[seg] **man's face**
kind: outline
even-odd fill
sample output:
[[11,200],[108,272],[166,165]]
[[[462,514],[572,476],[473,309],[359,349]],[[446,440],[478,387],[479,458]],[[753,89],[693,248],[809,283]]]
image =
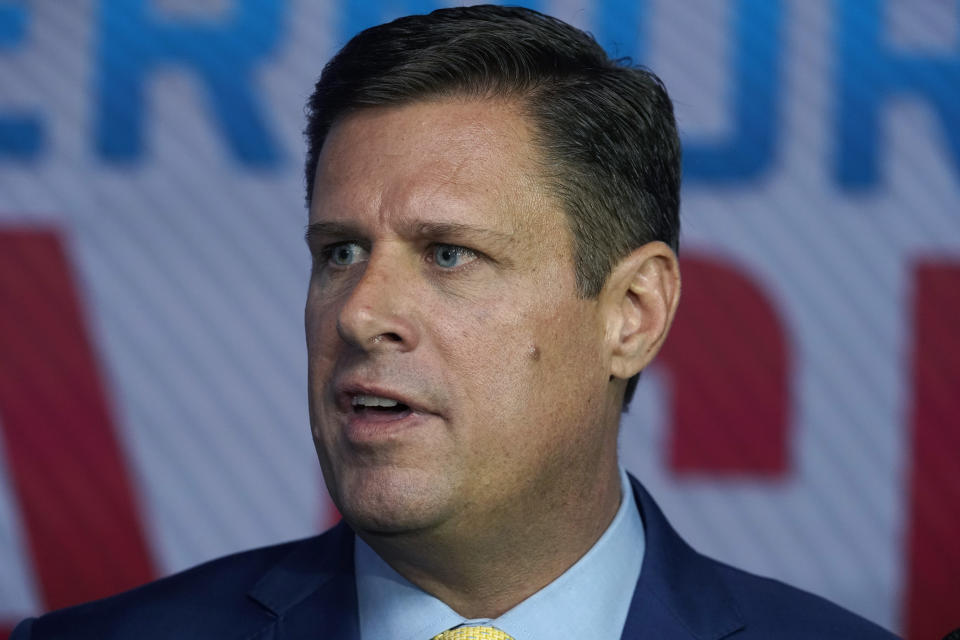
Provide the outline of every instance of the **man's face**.
[[541,187],[526,121],[506,102],[444,100],[361,110],[335,124],[319,157],[307,239],[314,261],[305,312],[309,367],[309,402],[312,430],[328,489],[347,520],[360,531],[387,533],[430,530],[463,531],[481,521],[489,527],[564,499],[588,478],[615,464],[615,425],[611,437],[608,394],[609,362],[603,348],[604,329],[596,301],[580,299],[576,294],[571,237],[563,212]]

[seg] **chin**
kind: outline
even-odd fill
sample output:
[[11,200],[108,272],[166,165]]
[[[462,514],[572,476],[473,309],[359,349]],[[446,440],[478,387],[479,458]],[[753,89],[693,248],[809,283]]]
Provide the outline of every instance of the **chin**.
[[346,521],[354,530],[374,534],[394,535],[421,531],[435,527],[445,520],[452,510],[450,501],[442,483],[435,478],[430,478],[421,470],[366,471],[353,473],[336,484],[337,489],[331,492],[335,503]]

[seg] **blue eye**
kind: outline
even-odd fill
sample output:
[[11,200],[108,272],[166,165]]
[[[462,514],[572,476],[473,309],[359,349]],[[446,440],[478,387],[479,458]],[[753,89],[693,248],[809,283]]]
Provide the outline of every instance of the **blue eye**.
[[336,266],[347,266],[360,261],[364,258],[365,250],[358,244],[354,242],[344,242],[332,246],[327,250],[329,263]]
[[438,266],[445,268],[453,268],[458,266],[475,258],[476,254],[471,250],[461,246],[445,244],[440,244],[433,247],[432,257],[432,261]]

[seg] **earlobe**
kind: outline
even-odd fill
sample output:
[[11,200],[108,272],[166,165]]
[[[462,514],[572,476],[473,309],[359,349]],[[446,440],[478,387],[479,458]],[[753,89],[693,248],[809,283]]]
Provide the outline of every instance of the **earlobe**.
[[607,334],[609,343],[611,375],[618,378],[628,379],[647,366],[659,350],[665,339],[679,302],[680,278],[676,254],[664,243],[658,241],[643,245],[621,260],[613,269],[602,293],[607,320]]

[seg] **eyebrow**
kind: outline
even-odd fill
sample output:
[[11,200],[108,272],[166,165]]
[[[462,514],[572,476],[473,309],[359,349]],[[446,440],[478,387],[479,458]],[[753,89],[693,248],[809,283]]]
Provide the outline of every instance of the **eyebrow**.
[[321,238],[327,239],[350,238],[355,238],[363,235],[356,226],[338,222],[315,222],[307,225],[304,236],[307,243],[310,244]]
[[[452,241],[474,239],[480,238],[485,241],[508,246],[517,242],[512,234],[484,227],[454,222],[422,221],[402,226],[401,235],[413,238]],[[307,224],[305,238],[309,244],[317,239],[359,238],[365,235],[361,229],[354,224],[330,221]]]
[[515,238],[512,234],[485,227],[477,226],[461,223],[427,221],[414,223],[407,232],[413,237],[432,239],[451,240],[481,239],[488,242],[492,242],[501,245],[511,245],[515,243]]

